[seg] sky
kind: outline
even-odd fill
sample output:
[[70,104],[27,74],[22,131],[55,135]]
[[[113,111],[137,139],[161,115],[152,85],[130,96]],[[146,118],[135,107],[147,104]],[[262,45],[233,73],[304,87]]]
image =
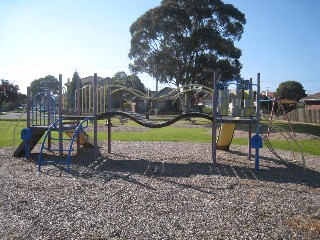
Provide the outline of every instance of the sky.
[[[8,80],[19,86],[21,92],[25,93],[33,80],[50,75],[57,77],[61,74],[64,82],[71,78],[76,70],[82,78],[96,74],[101,77],[112,77],[117,71],[124,71],[130,75],[128,66],[131,61],[128,57],[131,38],[129,28],[136,19],[148,10],[160,5],[161,0],[54,0],[0,0],[0,79]],[[261,90],[274,91],[282,81],[293,80],[300,82],[308,94],[320,92],[320,0],[227,0],[223,2],[232,4],[246,15],[247,22],[244,28],[244,33],[240,41],[234,44],[243,51],[240,60],[243,66],[241,76],[246,79],[252,78],[255,82],[258,71],[261,75]],[[140,78],[147,88],[155,90],[155,80],[145,74],[140,74]]]

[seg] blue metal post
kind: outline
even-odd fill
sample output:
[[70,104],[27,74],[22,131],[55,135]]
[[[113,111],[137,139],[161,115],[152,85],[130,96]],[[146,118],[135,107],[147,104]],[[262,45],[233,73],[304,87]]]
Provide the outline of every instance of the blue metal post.
[[[251,152],[252,154],[251,150],[252,146],[251,145],[251,134],[252,136],[251,122],[249,123],[248,134],[248,160],[251,160]],[[252,97],[252,101],[254,101],[252,91],[252,78],[250,78],[249,83],[249,95],[251,99]],[[250,117],[252,120],[252,110],[250,114],[251,115]]]
[[217,91],[218,93],[217,86],[217,76],[216,72],[214,72],[213,83],[213,90],[214,90],[212,98],[212,115],[213,119],[212,128],[212,158],[213,164],[216,164],[216,152],[217,148],[216,143],[216,138],[217,120],[217,95],[218,97]]
[[[260,134],[260,120],[261,116],[260,109],[260,73],[258,73],[257,76],[257,86],[256,103],[256,110],[257,114],[256,119],[256,135],[259,136]],[[259,149],[257,146],[255,153],[255,170],[259,170]]]
[[94,129],[94,158],[96,159],[98,155],[97,131],[97,109],[98,105],[97,90],[97,73],[94,73],[94,78],[93,95],[94,99],[93,100],[93,105],[94,105],[93,109],[94,121],[93,119]]
[[[107,98],[107,110],[110,114],[111,110],[111,78],[109,78],[108,81]],[[111,118],[112,117],[108,116],[108,153],[111,153]]]
[[[63,135],[62,131],[63,127],[62,120],[62,74],[59,74],[59,90],[58,107],[58,112],[60,121],[59,122],[59,150],[60,148],[59,155],[62,156],[63,154]],[[56,122],[56,119],[55,120]]]

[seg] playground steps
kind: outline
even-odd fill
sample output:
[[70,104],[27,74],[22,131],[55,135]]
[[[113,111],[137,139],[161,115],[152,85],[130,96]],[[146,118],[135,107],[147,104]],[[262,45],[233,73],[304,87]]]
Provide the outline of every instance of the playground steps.
[[[94,146],[94,142],[92,138],[82,129],[82,131],[80,132],[78,132],[78,139],[80,143],[80,145],[84,145],[82,146],[88,148],[93,148]],[[73,136],[76,129],[78,125],[78,122],[76,121],[73,121],[69,122],[63,122],[63,126],[66,130],[64,132],[71,140]],[[74,141],[77,142],[77,139]]]
[[[44,134],[48,128],[47,126],[38,126],[34,127],[30,127],[32,136],[29,145],[30,151],[29,149],[30,153],[32,150]],[[24,141],[23,140],[15,151],[13,155],[15,157],[22,157],[26,155],[26,142]]]
[[[29,143],[29,151],[31,152],[48,129],[50,127],[46,126],[32,126],[34,127],[30,127],[31,131],[31,139]],[[79,132],[79,138],[80,144],[87,148],[93,148],[94,144],[93,145],[93,140],[84,130],[83,132]],[[64,126],[63,126],[66,130],[64,131],[67,136],[71,139],[77,126],[77,122],[64,122]],[[26,142],[22,141],[13,154],[14,157],[22,157],[26,156]]]
[[[84,131],[83,132],[79,132],[79,141],[82,146],[83,144],[83,147],[89,148],[93,148],[94,146],[94,142],[92,138]],[[68,130],[70,131],[65,131],[65,134],[71,139],[73,137],[74,133],[74,131],[72,131]],[[77,143],[77,140],[76,141]]]

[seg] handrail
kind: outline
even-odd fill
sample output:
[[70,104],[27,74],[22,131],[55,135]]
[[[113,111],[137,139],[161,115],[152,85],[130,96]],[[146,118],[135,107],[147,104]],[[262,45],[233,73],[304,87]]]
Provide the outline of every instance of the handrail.
[[86,118],[81,122],[80,123],[76,128],[72,137],[70,141],[69,150],[68,149],[67,165],[67,169],[66,169],[68,173],[70,172],[71,158],[71,153],[73,150],[73,144],[76,140],[78,136],[78,133],[84,132],[84,128],[85,130],[88,126],[88,122],[92,120],[92,118]]

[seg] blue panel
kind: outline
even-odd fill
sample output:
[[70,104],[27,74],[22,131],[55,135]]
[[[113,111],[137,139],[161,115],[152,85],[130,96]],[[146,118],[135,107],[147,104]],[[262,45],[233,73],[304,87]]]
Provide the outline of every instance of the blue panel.
[[254,135],[251,139],[251,144],[252,148],[262,148],[263,146],[262,141],[262,137],[259,135]]
[[21,139],[24,140],[30,140],[32,136],[31,131],[31,129],[29,128],[24,128],[23,130],[22,128],[21,135]]

